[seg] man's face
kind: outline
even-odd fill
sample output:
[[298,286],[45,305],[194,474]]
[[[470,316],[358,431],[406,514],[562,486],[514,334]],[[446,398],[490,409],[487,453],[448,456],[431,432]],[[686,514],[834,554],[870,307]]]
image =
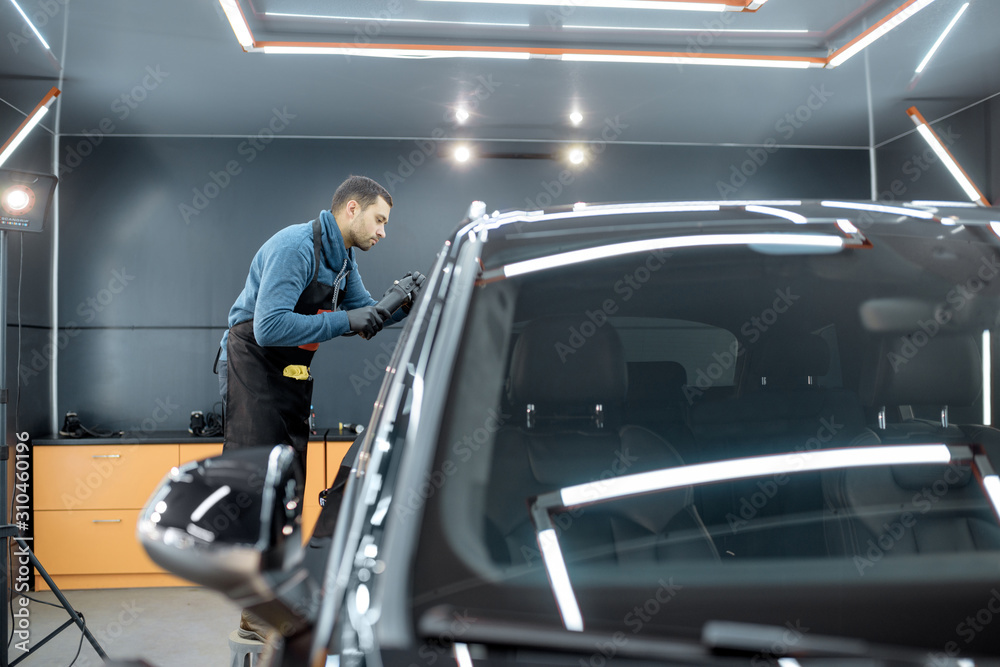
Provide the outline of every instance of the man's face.
[[348,211],[354,210],[355,214],[350,226],[351,235],[350,244],[365,252],[386,236],[385,228],[390,212],[390,208],[388,204],[383,198],[379,197],[376,202],[362,210],[359,204],[353,200],[348,203]]

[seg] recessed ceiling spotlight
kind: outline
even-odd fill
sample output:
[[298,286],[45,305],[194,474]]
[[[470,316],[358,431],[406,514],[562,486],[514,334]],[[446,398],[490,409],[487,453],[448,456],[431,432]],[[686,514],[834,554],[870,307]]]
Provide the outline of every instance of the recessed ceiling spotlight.
[[582,113],[575,109],[569,116],[571,122],[574,126],[578,126],[582,123],[583,119]]
[[471,157],[471,151],[469,147],[465,145],[461,145],[455,148],[454,155],[455,161],[462,162],[467,162]]
[[578,147],[571,149],[568,155],[569,160],[572,164],[577,165],[582,164],[585,159],[585,154],[582,148]]
[[468,111],[464,108],[458,108],[455,112],[455,118],[458,123],[463,123],[469,119],[470,115]]

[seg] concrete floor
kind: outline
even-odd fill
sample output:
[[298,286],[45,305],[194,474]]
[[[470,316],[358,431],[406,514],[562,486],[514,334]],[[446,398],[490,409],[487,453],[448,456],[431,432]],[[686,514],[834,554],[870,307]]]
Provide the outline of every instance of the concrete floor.
[[[142,658],[156,667],[226,667],[231,663],[227,637],[239,624],[240,608],[219,593],[198,587],[80,590],[63,591],[71,605],[84,616],[88,626],[111,659],[120,660]],[[73,624],[21,663],[27,667],[68,667],[76,654],[82,632]],[[30,606],[30,647],[70,617],[63,609],[32,602]],[[85,638],[80,654],[73,667],[96,667],[104,663]],[[11,662],[22,656],[16,637],[7,654]],[[40,600],[57,603],[53,593],[46,591],[29,594]]]

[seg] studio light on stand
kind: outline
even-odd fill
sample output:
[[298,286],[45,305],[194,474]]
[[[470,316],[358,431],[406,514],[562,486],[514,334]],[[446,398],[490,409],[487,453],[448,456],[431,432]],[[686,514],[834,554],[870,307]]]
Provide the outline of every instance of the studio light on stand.
[[[41,232],[57,182],[57,176],[0,168],[0,518],[0,533],[4,546],[0,555],[0,572],[9,573],[7,540],[11,538],[18,546],[18,557],[27,556],[27,562],[19,558],[19,565],[30,565],[41,575],[70,618],[45,637],[34,642],[33,646],[16,659],[12,664],[18,664],[60,632],[74,624],[78,627],[102,659],[107,658],[107,654],[87,627],[81,614],[75,610],[53,581],[35,555],[27,538],[21,535],[23,525],[7,524],[8,474],[7,414],[8,392],[6,385],[7,281],[8,231],[23,232]],[[42,118],[60,92],[57,88],[52,88],[0,149],[0,164],[4,163]],[[17,630],[19,615],[15,611],[15,619],[9,618],[12,582],[0,587],[0,626]],[[8,667],[9,647],[6,641],[0,649],[0,667]],[[19,605],[18,611],[27,608]]]

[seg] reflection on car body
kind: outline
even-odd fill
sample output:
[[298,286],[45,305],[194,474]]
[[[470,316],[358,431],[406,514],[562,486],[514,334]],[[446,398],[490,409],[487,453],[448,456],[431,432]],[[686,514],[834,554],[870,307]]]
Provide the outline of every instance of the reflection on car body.
[[1000,634],[992,625],[1000,580],[1000,430],[992,428],[992,354],[1000,310],[1000,222],[996,210],[827,201],[823,202],[710,202],[601,205],[471,216],[445,245],[392,358],[345,495],[322,579],[323,603],[312,622],[309,663],[430,665],[438,661],[601,665],[615,661],[760,664],[781,660],[952,664],[998,659]]

